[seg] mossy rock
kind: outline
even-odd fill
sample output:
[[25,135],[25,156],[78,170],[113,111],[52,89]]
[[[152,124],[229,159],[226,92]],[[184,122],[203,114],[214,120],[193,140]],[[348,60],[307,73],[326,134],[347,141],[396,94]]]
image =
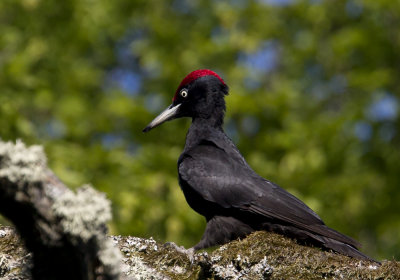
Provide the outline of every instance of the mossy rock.
[[[121,279],[306,279],[394,279],[400,279],[400,262],[383,260],[382,265],[367,261],[362,261],[317,248],[300,245],[293,240],[280,235],[266,232],[256,232],[241,240],[237,240],[216,248],[194,254],[191,260],[186,253],[177,251],[175,247],[159,243],[152,238],[148,239],[133,237],[113,236],[109,237],[120,250],[123,255],[121,266]],[[0,279],[31,279],[27,270],[30,265],[31,256],[25,249],[17,234],[11,227],[0,227]]]
[[[176,251],[173,246],[165,246],[151,239],[144,239],[128,237],[114,237],[125,257],[123,261],[131,263],[135,260],[140,259],[142,265],[150,269],[152,279],[163,279],[167,278],[174,279],[394,279],[400,279],[400,263],[395,261],[383,261],[381,266],[374,262],[362,261],[349,257],[298,244],[293,240],[274,233],[262,232],[256,232],[244,239],[235,241],[215,249],[196,253],[192,261],[186,255]],[[142,272],[147,270],[143,267],[136,267]],[[137,275],[134,269],[130,272]]]

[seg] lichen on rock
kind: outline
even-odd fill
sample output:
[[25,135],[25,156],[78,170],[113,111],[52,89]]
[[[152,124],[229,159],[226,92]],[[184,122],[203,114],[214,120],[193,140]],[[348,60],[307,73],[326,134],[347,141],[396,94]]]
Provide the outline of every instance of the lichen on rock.
[[[12,141],[6,142],[1,142],[0,149],[1,168],[0,169],[0,178],[3,177],[14,183],[23,182],[37,182],[42,180],[44,176],[44,172],[46,169],[46,164],[47,160],[43,150],[42,146],[34,145],[27,148],[21,140],[16,140],[15,145]],[[21,183],[16,185],[21,186]]]
[[111,212],[111,206],[110,201],[106,199],[105,194],[98,192],[89,185],[84,185],[74,193],[71,191],[66,192],[55,200],[52,208],[57,217],[60,219],[60,223],[64,229],[64,231],[72,236],[76,236],[86,241],[97,235],[103,235],[106,231],[105,224],[110,221],[112,217]]
[[31,261],[31,255],[24,247],[19,237],[13,228],[11,227],[0,226],[0,279],[5,280],[23,280],[32,279],[29,270],[29,265]]
[[[148,239],[144,239],[136,237],[129,237],[115,236],[111,237],[115,244],[118,244],[120,250],[123,255],[121,267],[121,271],[124,276],[134,279],[149,279],[154,280],[169,279],[168,276],[158,271],[157,268],[151,267],[155,264],[150,262],[146,265],[146,258],[143,257],[143,255],[151,255],[159,251],[159,244],[152,238]],[[160,269],[161,270],[162,265],[161,264]]]
[[89,185],[85,185],[80,188],[75,193],[71,191],[67,191],[62,195],[55,199],[52,209],[59,220],[64,232],[68,235],[71,242],[78,245],[82,242],[89,242],[92,238],[99,247],[98,250],[98,257],[108,274],[113,275],[118,275],[121,258],[121,253],[115,247],[111,241],[107,239],[105,234],[107,233],[106,223],[110,221],[112,217],[111,212],[111,204],[104,194],[97,191]]
[[[83,186],[74,193],[64,184],[57,177],[46,165],[46,158],[42,147],[38,146],[27,147],[22,141],[10,142],[4,142],[0,140],[0,212],[15,225],[24,240],[28,250],[33,253],[31,272],[33,278],[38,279],[72,279],[79,278],[86,279],[89,275],[96,276],[96,279],[117,279],[119,274],[120,253],[107,238],[107,222],[111,220],[111,205],[104,195],[88,185]],[[9,261],[0,255],[1,265],[1,273],[5,274],[6,268],[10,268]],[[67,263],[72,267],[58,276],[62,267]]]
[[[344,256],[333,253],[321,251],[320,249],[299,245],[295,241],[276,234],[264,232],[257,232],[244,239],[234,241],[213,250],[196,253],[192,262],[186,255],[176,251],[173,246],[165,246],[157,242],[153,238],[148,239],[133,237],[113,236],[108,238],[114,249],[118,248],[123,256],[119,261],[118,269],[121,273],[121,279],[125,280],[142,279],[219,279],[314,279],[369,279],[374,280],[393,279],[400,279],[400,263],[395,261],[383,261],[381,267],[370,262],[360,261]],[[10,261],[3,261],[2,269],[4,274],[2,279],[29,279],[19,270],[10,271]],[[16,255],[18,250],[25,253],[17,258],[20,266],[16,263],[15,267],[23,268],[30,261],[29,254],[20,249],[12,249],[11,255]],[[8,233],[7,238],[0,237],[0,252],[4,252],[2,244],[11,240],[10,248],[17,248],[23,245]],[[113,252],[108,256],[112,259]]]

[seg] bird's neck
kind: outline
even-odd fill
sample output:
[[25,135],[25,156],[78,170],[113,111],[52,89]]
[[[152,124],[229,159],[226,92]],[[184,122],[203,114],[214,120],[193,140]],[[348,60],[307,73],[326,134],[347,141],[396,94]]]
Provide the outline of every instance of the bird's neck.
[[224,133],[222,126],[222,121],[218,121],[210,118],[206,119],[202,118],[193,118],[192,123],[187,134],[186,139],[185,150],[188,150],[197,145],[203,140],[206,140],[213,136],[219,135]]
[[192,120],[192,125],[190,126],[200,129],[213,129],[222,130],[223,120],[224,116],[222,112],[222,114],[213,113],[215,114],[213,114],[209,116],[203,116],[193,117]]

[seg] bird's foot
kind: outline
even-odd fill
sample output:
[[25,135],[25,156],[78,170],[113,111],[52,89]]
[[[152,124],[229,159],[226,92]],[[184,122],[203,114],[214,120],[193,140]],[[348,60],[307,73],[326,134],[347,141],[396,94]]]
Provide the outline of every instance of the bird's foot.
[[164,247],[171,247],[177,251],[178,252],[187,256],[191,263],[193,264],[195,259],[194,256],[195,251],[194,248],[186,249],[182,246],[179,246],[173,242],[168,242],[164,244]]

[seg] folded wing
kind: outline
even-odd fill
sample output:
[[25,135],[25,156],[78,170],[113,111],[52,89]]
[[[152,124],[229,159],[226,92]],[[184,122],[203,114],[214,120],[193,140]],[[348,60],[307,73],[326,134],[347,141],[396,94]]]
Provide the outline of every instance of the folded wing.
[[317,236],[327,237],[347,244],[355,248],[359,247],[359,243],[352,239],[326,226],[317,214],[301,201],[280,187],[256,174],[248,165],[243,165],[243,158],[227,155],[226,151],[218,145],[208,141],[204,141],[199,145],[184,154],[179,161],[179,172],[181,180],[185,181],[185,185],[187,185],[203,199],[216,204],[226,209],[233,209],[242,211],[263,217],[267,220],[272,220],[277,223],[288,224],[302,230],[310,232],[310,236]]

